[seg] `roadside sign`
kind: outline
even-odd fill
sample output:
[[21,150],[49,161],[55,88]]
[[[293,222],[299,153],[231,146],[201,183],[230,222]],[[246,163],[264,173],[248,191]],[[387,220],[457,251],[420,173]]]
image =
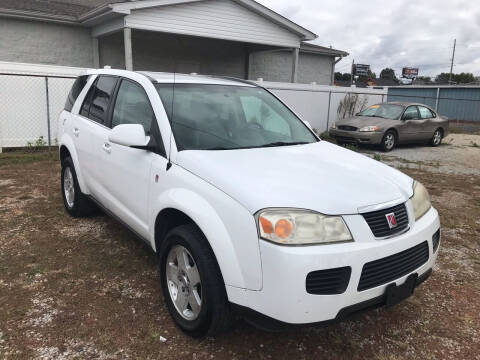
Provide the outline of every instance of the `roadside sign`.
[[408,67],[404,67],[402,70],[402,77],[409,78],[411,79],[417,77],[419,72],[419,70],[418,68]]

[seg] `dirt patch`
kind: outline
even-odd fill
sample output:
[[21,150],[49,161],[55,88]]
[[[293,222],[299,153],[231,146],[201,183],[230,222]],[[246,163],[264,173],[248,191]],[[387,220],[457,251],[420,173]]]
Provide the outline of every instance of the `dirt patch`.
[[187,359],[365,359],[480,359],[480,295],[480,188],[477,176],[456,174],[438,176],[422,169],[403,169],[411,175],[424,183],[431,192],[433,204],[440,212],[443,232],[438,264],[431,278],[416,290],[415,296],[391,309],[378,309],[337,324],[321,328],[308,328],[282,333],[270,333],[258,330],[241,321],[237,322],[231,332],[214,339],[195,340],[186,336],[174,326],[162,299],[155,256],[148,248],[120,225],[108,217],[100,215],[85,219],[73,219],[64,212],[60,191],[58,162],[49,160],[10,164],[0,167],[0,178],[13,181],[0,189],[0,359],[73,359],[78,358],[113,359],[136,358]]
[[401,146],[386,154],[376,151],[374,152],[381,156],[386,163],[394,167],[416,169],[422,170],[434,173],[468,175],[480,176],[480,135],[466,134],[451,134],[444,139],[442,144],[438,147],[432,147],[424,145],[411,145]]

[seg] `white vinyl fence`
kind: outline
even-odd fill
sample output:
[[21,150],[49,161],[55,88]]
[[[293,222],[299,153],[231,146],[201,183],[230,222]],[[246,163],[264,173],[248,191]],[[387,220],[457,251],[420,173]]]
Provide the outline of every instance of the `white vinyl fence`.
[[297,113],[302,119],[310,122],[311,126],[321,132],[328,130],[337,119],[337,112],[340,102],[349,94],[359,94],[359,102],[364,99],[366,100],[366,106],[386,101],[387,89],[356,88],[307,84],[299,84],[268,82],[257,82],[261,85],[269,89]]
[[[15,147],[24,147],[35,142],[41,137],[46,145],[56,145],[57,137],[57,119],[64,106],[66,98],[76,76],[84,69],[54,66],[0,62],[0,153],[2,148]],[[299,115],[320,132],[327,130],[337,118],[337,111],[339,103],[348,93],[357,94],[361,97],[366,99],[368,105],[386,100],[387,90],[351,88],[330,86],[267,82],[260,81],[259,84],[270,89]]]

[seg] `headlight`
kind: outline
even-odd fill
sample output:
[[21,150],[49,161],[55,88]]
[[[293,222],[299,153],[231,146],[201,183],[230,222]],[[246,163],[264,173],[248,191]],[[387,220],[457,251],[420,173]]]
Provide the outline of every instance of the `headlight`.
[[415,219],[416,220],[420,219],[431,207],[430,197],[428,192],[426,188],[419,182],[415,181],[413,185],[413,191],[414,193],[411,199],[414,211]]
[[327,216],[311,211],[306,210],[284,209],[269,209],[261,212],[257,215],[257,224],[261,238],[267,240],[280,244],[289,245],[323,244],[328,243],[353,241],[352,236],[341,216]]
[[363,127],[358,131],[363,132],[374,132],[378,131],[379,127],[377,126],[365,126],[367,127]]
[[336,123],[332,123],[334,124],[331,126],[331,129],[336,129]]

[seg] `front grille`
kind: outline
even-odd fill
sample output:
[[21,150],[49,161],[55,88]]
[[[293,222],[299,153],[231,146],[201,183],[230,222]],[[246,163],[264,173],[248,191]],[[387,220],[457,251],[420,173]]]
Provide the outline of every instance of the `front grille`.
[[342,294],[347,288],[349,283],[351,272],[351,267],[339,267],[341,268],[336,268],[311,272],[306,276],[306,289],[307,293],[318,295]]
[[433,252],[435,253],[437,250],[439,246],[441,234],[441,232],[439,228],[434,234],[432,237]]
[[368,289],[388,283],[410,273],[427,262],[429,258],[429,251],[428,244],[426,241],[420,244],[396,254],[374,261],[366,263],[363,267],[359,284],[357,289],[360,291]]
[[[409,223],[408,216],[406,209],[405,204],[399,204],[399,205],[389,208],[362,214],[362,215],[368,224],[373,233],[377,237],[387,237],[400,232],[404,230],[408,227]],[[396,218],[397,226],[391,229],[390,228],[386,215],[394,212]]]
[[358,128],[356,127],[345,125],[340,125],[339,124],[338,129],[348,131],[357,131]]

